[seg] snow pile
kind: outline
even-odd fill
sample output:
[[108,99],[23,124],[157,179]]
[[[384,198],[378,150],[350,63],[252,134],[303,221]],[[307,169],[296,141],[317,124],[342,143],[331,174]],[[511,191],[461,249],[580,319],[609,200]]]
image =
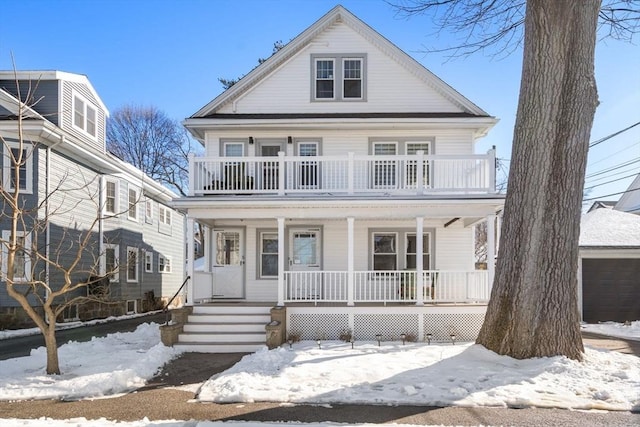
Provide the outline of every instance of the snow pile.
[[634,321],[627,324],[612,322],[605,322],[597,324],[583,324],[581,328],[585,331],[614,337],[636,340],[640,341],[640,321]]
[[111,334],[106,337],[93,339],[89,342],[70,342],[59,347],[59,355],[61,375],[57,376],[46,375],[46,347],[41,347],[32,351],[30,356],[0,361],[0,400],[57,399],[78,399],[111,395],[130,391],[143,386],[167,362],[178,355],[177,351],[160,343],[159,325],[154,323],[142,324],[133,332]]
[[286,347],[245,356],[237,365],[205,382],[197,399],[201,401],[226,402],[244,402],[267,401],[299,403],[334,403],[451,406],[550,407],[560,408],[622,410],[640,409],[640,358],[619,353],[587,349],[583,364],[561,357],[520,360],[495,354],[478,345],[438,345],[386,343],[379,347],[376,343],[356,343],[355,349],[341,342],[324,342],[320,350],[314,343],[302,342],[290,349]]

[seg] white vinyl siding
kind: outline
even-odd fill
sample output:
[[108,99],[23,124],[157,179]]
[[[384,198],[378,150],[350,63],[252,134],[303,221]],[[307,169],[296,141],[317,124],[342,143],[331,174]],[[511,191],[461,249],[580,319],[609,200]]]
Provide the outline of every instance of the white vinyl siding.
[[[358,34],[342,23],[338,23],[319,35],[311,46],[297,54],[275,72],[269,75],[244,96],[222,107],[218,113],[274,113],[273,99],[278,99],[278,113],[347,112],[463,112],[462,108],[437,91],[433,87]],[[313,102],[313,66],[308,55],[313,54],[316,58],[329,57],[339,53],[347,59],[361,53],[366,53],[366,102]],[[342,91],[339,85],[337,90]]]

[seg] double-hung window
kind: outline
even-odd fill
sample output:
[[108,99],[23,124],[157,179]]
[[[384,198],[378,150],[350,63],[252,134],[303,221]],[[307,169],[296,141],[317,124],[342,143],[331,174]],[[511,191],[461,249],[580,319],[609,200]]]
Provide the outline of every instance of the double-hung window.
[[117,210],[117,206],[118,186],[116,181],[111,181],[107,180],[105,184],[105,212],[111,214],[115,214]]
[[127,282],[138,282],[138,249],[133,247],[127,247]]
[[171,225],[171,213],[170,209],[164,206],[160,205],[159,206],[159,222],[162,224],[167,225]]
[[94,138],[96,137],[97,121],[97,113],[95,108],[86,100],[78,95],[74,95],[73,118],[73,125],[87,134]]
[[379,232],[373,233],[373,269],[376,271],[392,271],[397,270],[397,233],[387,232]]
[[352,101],[365,100],[366,96],[366,54],[311,54],[312,78],[312,101]]
[[154,272],[153,271],[153,252],[149,251],[145,251],[145,272],[150,273]]
[[[396,187],[396,172],[397,174],[396,164],[397,160],[393,157],[375,161],[374,164],[372,181],[375,189],[392,189]],[[380,142],[378,143],[374,143],[373,152],[375,156],[395,156],[397,153],[397,143],[393,142]]]
[[[13,282],[20,282],[29,281],[31,278],[31,259],[30,255],[31,243],[31,238],[29,234],[24,232],[18,231],[16,237],[16,248],[14,253],[13,272]],[[2,269],[5,275],[8,271],[8,248],[6,245],[2,245],[2,265]],[[11,232],[5,229],[2,233],[2,239],[6,242],[10,242]]]
[[33,150],[24,145],[20,148],[20,144],[6,142],[4,146],[3,167],[3,181],[5,191],[12,191],[16,188],[16,184],[21,193],[26,194],[32,194],[33,190]]
[[168,257],[161,255],[159,255],[158,260],[159,258],[159,262],[158,271],[161,273],[170,273],[171,271],[171,259]]
[[137,212],[138,194],[138,190],[131,188],[129,188],[128,193],[128,218],[132,220],[137,220],[138,218]]
[[278,275],[278,234],[275,232],[260,232],[260,256],[259,261],[260,263],[259,270],[261,278],[276,278]]
[[334,90],[334,79],[335,75],[334,70],[334,59],[318,58],[315,62],[315,99],[335,99]]
[[362,99],[363,87],[362,65],[364,61],[360,58],[345,58],[343,61],[343,99]]
[[119,281],[119,246],[115,245],[107,244],[104,250],[104,274],[109,277],[110,282],[115,282]]

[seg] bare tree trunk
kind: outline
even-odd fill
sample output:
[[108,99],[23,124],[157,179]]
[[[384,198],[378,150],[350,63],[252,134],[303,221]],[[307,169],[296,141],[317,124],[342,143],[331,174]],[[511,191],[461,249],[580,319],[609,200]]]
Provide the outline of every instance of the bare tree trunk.
[[43,333],[46,347],[47,360],[46,373],[49,375],[60,375],[59,361],[57,347],[57,340],[55,334],[55,322],[51,323],[51,321],[47,328],[44,334]]
[[581,203],[590,131],[598,101],[594,73],[594,54],[600,0],[529,0],[526,11],[523,68],[517,116],[514,133],[512,159],[496,275],[485,320],[477,341],[492,351],[520,359],[524,358],[563,355],[579,361],[582,357],[583,347],[580,333],[577,297],[578,244]]

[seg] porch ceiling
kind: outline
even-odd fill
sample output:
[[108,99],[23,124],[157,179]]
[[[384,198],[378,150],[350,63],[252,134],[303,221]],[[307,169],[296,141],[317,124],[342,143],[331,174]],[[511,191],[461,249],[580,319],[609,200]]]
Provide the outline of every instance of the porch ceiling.
[[281,217],[288,219],[344,219],[348,217],[370,220],[390,220],[413,219],[420,217],[442,219],[443,224],[454,218],[461,218],[464,225],[469,226],[488,215],[495,214],[503,208],[504,198],[497,198],[441,200],[400,200],[378,199],[356,200],[280,200],[276,202],[267,200],[204,200],[192,203],[188,206],[176,206],[185,209],[190,217],[201,222],[209,220],[234,219],[273,219]]

